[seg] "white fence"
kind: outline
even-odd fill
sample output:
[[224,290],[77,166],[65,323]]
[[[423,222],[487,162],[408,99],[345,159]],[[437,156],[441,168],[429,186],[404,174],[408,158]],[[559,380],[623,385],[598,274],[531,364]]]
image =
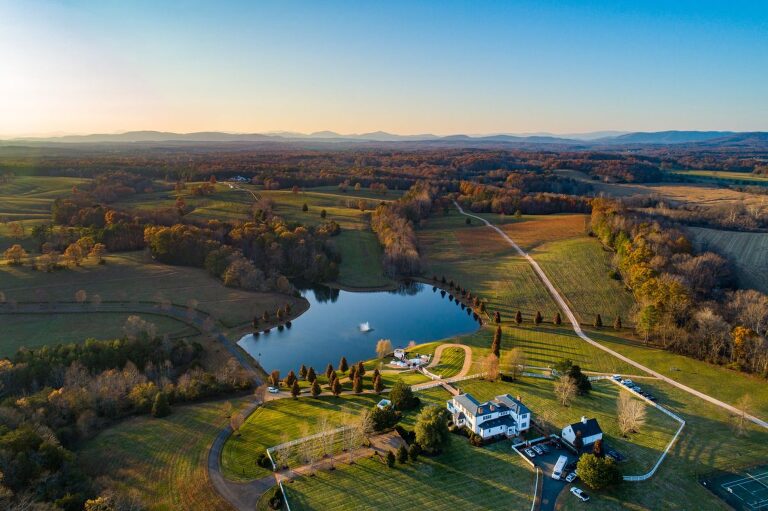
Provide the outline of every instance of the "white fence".
[[284,487],[282,482],[281,480],[278,484],[283,496],[283,501],[287,511],[291,511],[291,510]]
[[651,470],[645,474],[633,476],[623,476],[624,481],[638,482],[647,480],[655,474],[671,448],[677,440],[685,425],[685,420],[668,410],[664,407],[616,381],[611,378],[607,378],[612,382],[621,388],[633,394],[681,424],[672,439],[668,444]]

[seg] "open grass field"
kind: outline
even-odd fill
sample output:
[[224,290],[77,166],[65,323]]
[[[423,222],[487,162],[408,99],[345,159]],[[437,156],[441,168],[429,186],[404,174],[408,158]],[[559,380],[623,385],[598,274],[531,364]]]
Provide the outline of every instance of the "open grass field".
[[[657,380],[643,382],[642,387],[660,398],[660,403],[686,420],[686,426],[656,475],[647,481],[638,483],[623,483],[613,489],[597,492],[589,491],[592,498],[588,505],[592,510],[603,511],[625,509],[654,511],[659,509],[672,510],[726,511],[728,507],[698,482],[699,477],[721,470],[734,472],[763,463],[768,459],[768,432],[756,426],[750,426],[746,436],[737,436],[731,425],[731,419],[726,411]],[[571,495],[563,492],[558,500],[557,508],[566,511],[584,509],[584,505]]]
[[425,274],[440,277],[444,275],[489,301],[489,310],[499,310],[506,318],[512,318],[517,310],[521,310],[525,317],[532,318],[538,309],[545,317],[552,318],[557,309],[545,288],[527,262],[515,254],[512,248],[502,243],[497,233],[488,228],[477,225],[466,225],[463,217],[452,210],[449,215],[429,219],[425,228],[418,231],[419,242],[427,264]]
[[[123,337],[123,327],[130,313],[91,312],[79,314],[65,313],[59,314],[22,314],[0,315],[0,322],[2,326],[2,337],[0,337],[0,357],[12,356],[21,347],[30,348],[61,343],[80,342],[90,338],[102,340],[109,340]],[[169,334],[172,338],[198,335],[197,331],[184,323],[164,315],[136,314],[156,326],[159,335]]]
[[[386,509],[398,510],[403,509],[451,510],[470,505],[477,509],[527,509],[531,502],[535,475],[512,449],[508,440],[481,449],[472,447],[466,438],[451,434],[450,444],[442,455],[429,458],[422,455],[416,463],[398,464],[390,470],[382,461],[375,458],[358,460],[352,465],[337,463],[335,471],[320,471],[313,477],[301,477],[285,485],[291,509],[308,510],[339,509],[343,510]],[[444,406],[450,394],[441,387],[418,393],[424,405],[433,404]],[[412,429],[417,413],[409,413],[401,423]]]
[[6,301],[73,301],[76,290],[85,290],[90,298],[98,294],[104,302],[112,301],[131,302],[146,301],[160,303],[167,301],[183,306],[195,304],[197,308],[211,315],[228,328],[249,323],[255,314],[260,314],[267,310],[273,313],[277,308],[290,301],[296,310],[301,310],[306,302],[279,293],[258,293],[228,288],[202,270],[194,268],[165,265],[153,262],[141,252],[109,255],[105,265],[87,263],[82,266],[50,273],[37,272],[26,266],[18,267],[0,265],[0,291],[4,293]]
[[[394,283],[384,276],[381,264],[382,252],[374,233],[370,229],[369,223],[370,209],[363,211],[358,207],[358,201],[363,200],[371,209],[384,200],[394,200],[403,193],[391,190],[385,197],[366,190],[341,192],[335,187],[325,187],[311,188],[294,193],[289,190],[264,190],[257,186],[246,184],[236,184],[238,188],[230,188],[228,183],[216,184],[216,192],[213,196],[202,197],[191,195],[191,182],[186,189],[177,194],[174,190],[140,194],[122,201],[118,205],[140,209],[150,209],[174,206],[177,195],[182,196],[188,207],[194,209],[186,216],[198,219],[235,220],[248,220],[251,216],[254,199],[249,191],[272,201],[275,213],[289,222],[296,222],[311,226],[322,223],[321,211],[325,208],[327,215],[326,220],[335,220],[341,227],[343,232],[332,240],[342,257],[338,284],[352,288],[365,288],[389,286]],[[301,211],[304,204],[308,206],[308,212]]]
[[[218,496],[207,476],[207,462],[208,449],[217,434],[229,422],[223,412],[223,401],[217,401],[174,407],[171,415],[160,420],[147,416],[128,419],[102,432],[83,446],[77,454],[89,473],[128,493],[137,492],[148,509],[157,511],[189,509],[224,510],[230,509],[229,505]],[[236,408],[245,400],[239,399],[232,401]]]
[[460,348],[451,347],[443,350],[438,364],[430,369],[430,371],[443,377],[446,378],[456,375],[461,369],[464,363],[465,357],[465,351]]
[[690,227],[686,229],[692,234],[695,247],[699,250],[709,250],[717,253],[727,258],[734,266],[738,281],[741,288],[758,290],[768,294],[768,233],[740,232]]
[[0,185],[0,251],[4,250],[14,243],[20,243],[28,250],[33,249],[33,242],[28,239],[18,240],[11,236],[9,222],[20,222],[25,231],[25,236],[29,236],[31,229],[36,225],[50,220],[51,214],[51,205],[55,199],[69,195],[73,186],[80,186],[90,181],[86,179],[62,177],[24,176],[17,176],[8,183]]
[[549,433],[559,434],[565,425],[579,421],[582,416],[597,419],[603,431],[605,445],[614,448],[626,456],[627,460],[621,464],[622,472],[628,475],[639,475],[645,473],[652,468],[661,453],[679,427],[679,423],[651,406],[646,407],[647,421],[640,433],[633,434],[628,438],[623,438],[617,426],[617,406],[619,394],[622,390],[616,385],[608,381],[593,382],[593,389],[588,395],[576,397],[568,407],[564,407],[556,400],[553,381],[536,378],[522,378],[517,383],[492,382],[481,380],[467,380],[459,383],[458,387],[464,392],[469,393],[482,402],[498,395],[508,393],[513,396],[520,396],[522,400],[532,411],[534,421],[547,429]]
[[634,298],[621,282],[608,276],[612,269],[611,259],[613,254],[605,250],[596,239],[582,235],[578,237],[546,243],[538,247],[531,252],[532,257],[536,260],[564,298],[582,324],[593,324],[597,314],[601,315],[604,324],[611,325],[616,317],[620,316],[624,325],[630,325],[631,312],[634,305]]
[[768,176],[750,173],[750,172],[723,171],[715,170],[681,170],[679,171],[673,171],[672,174],[690,178],[700,178],[706,180],[733,182],[745,182],[749,184],[768,184]]
[[310,428],[316,425],[321,416],[326,416],[333,427],[341,426],[345,417],[373,407],[382,397],[374,394],[346,395],[338,397],[324,396],[319,398],[303,397],[297,400],[283,399],[269,401],[250,415],[240,430],[240,435],[231,437],[225,444],[221,459],[222,471],[226,477],[237,480],[259,478],[267,475],[271,472],[260,467],[255,462],[259,454],[269,447],[314,433]]
[[644,346],[642,342],[621,337],[607,330],[596,332],[588,332],[591,338],[620,353],[666,376],[723,401],[733,404],[746,394],[752,397],[755,415],[763,419],[768,419],[768,381],[760,377],[730,370],[726,368],[657,348]]

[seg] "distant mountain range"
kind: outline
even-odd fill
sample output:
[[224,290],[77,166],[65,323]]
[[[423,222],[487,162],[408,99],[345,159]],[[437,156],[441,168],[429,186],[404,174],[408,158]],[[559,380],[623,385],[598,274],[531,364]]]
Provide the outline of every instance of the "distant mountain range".
[[28,137],[3,140],[3,145],[30,143],[89,144],[112,143],[175,143],[206,142],[269,142],[312,141],[330,143],[336,142],[357,143],[392,143],[401,142],[467,146],[500,145],[536,146],[543,145],[571,146],[575,148],[650,145],[692,144],[710,146],[768,145],[768,132],[691,131],[631,132],[599,132],[558,135],[546,133],[471,135],[460,134],[444,136],[430,134],[412,135],[398,135],[381,131],[359,134],[341,134],[330,131],[321,131],[309,134],[289,132],[255,133],[200,132],[190,133],[180,133],[153,131],[132,131],[118,134],[73,135],[50,137]]

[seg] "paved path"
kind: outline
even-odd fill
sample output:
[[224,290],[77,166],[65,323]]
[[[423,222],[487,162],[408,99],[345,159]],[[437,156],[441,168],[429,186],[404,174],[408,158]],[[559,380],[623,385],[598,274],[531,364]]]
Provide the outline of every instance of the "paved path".
[[[574,331],[581,339],[621,360],[658,378],[684,391],[727,410],[737,415],[741,415],[742,411],[733,406],[685,385],[663,375],[593,340],[585,334],[575,316],[563,298],[535,260],[525,252],[502,230],[481,217],[465,212],[458,203],[453,201],[461,214],[479,220],[489,227],[495,230],[518,254],[529,262],[550,293],[570,322]],[[768,429],[768,422],[751,415],[745,415],[749,420],[762,427]]]
[[[217,492],[234,508],[239,511],[253,511],[260,496],[270,488],[276,484],[275,477],[271,475],[258,479],[246,482],[235,482],[227,480],[223,475],[221,471],[220,461],[223,448],[227,440],[233,432],[232,427],[228,426],[218,434],[209,451],[207,461],[209,478]],[[259,406],[259,402],[254,402],[245,409],[242,413],[247,417]]]
[[433,367],[439,364],[440,358],[443,352],[447,348],[458,348],[464,350],[465,356],[463,365],[459,372],[454,376],[458,377],[467,375],[472,365],[472,352],[470,347],[466,345],[453,343],[440,344],[436,349],[433,357],[427,368]]

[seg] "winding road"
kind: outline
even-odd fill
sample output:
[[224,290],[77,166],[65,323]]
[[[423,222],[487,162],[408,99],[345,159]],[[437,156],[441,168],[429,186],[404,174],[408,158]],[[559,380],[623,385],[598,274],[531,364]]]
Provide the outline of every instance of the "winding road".
[[[686,392],[711,403],[737,415],[744,413],[735,407],[676,381],[641,364],[591,339],[582,329],[578,321],[566,302],[536,261],[524,251],[501,229],[480,216],[465,212],[458,203],[454,201],[455,206],[462,215],[479,220],[495,231],[522,257],[528,261],[553,298],[569,320],[576,335],[593,346],[604,351],[625,362],[652,375],[661,380]],[[748,414],[744,414],[750,421],[768,430],[768,422]]]

